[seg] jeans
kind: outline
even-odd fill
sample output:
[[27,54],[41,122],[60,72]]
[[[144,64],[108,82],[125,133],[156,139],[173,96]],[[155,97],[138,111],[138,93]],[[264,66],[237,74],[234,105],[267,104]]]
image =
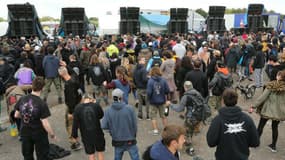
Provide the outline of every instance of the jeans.
[[150,108],[149,106],[149,102],[147,98],[147,96],[146,89],[137,89],[137,97],[139,101],[138,106],[138,115],[139,117],[143,117],[143,102],[145,102],[146,112],[147,117],[149,117]]
[[130,156],[131,160],[139,160],[140,158],[139,159],[139,154],[137,145],[125,145],[121,146],[115,147],[115,155],[114,160],[122,160],[123,154],[126,151],[128,151]]
[[46,134],[37,134],[39,135],[23,136],[21,137],[22,141],[22,155],[24,156],[24,160],[34,160],[33,154],[34,150],[34,146],[36,152],[37,160],[49,160],[48,156],[49,152],[49,146],[48,135]]
[[263,79],[262,68],[255,68],[254,72],[255,78],[255,83],[256,87],[262,87],[263,85]]

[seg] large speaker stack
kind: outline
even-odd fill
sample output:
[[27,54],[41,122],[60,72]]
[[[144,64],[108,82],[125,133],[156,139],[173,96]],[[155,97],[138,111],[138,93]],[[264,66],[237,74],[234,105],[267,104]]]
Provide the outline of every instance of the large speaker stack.
[[187,20],[188,14],[188,8],[171,8],[170,11],[170,20],[168,24],[168,32],[171,33],[187,33],[188,31],[188,24]]
[[140,28],[139,15],[140,8],[136,7],[120,7],[120,15],[119,30],[120,34],[136,34],[140,32]]
[[43,32],[34,6],[28,3],[24,4],[11,4],[7,5],[8,9],[9,25],[9,27],[7,31],[7,36],[12,37],[19,37],[21,36],[30,37],[35,35],[41,38],[45,36],[44,32]]
[[209,8],[208,17],[206,21],[207,27],[207,31],[210,32],[222,32],[226,30],[225,25],[225,21],[224,16],[226,7],[222,6],[210,6]]
[[86,35],[88,28],[88,21],[85,15],[85,9],[83,8],[62,8],[61,23],[61,27],[63,28],[65,35],[67,35],[72,34],[73,36],[77,35],[81,36]]
[[263,19],[262,12],[263,14],[264,5],[262,4],[249,4],[248,8],[247,17],[248,27],[249,31],[256,32],[263,28]]

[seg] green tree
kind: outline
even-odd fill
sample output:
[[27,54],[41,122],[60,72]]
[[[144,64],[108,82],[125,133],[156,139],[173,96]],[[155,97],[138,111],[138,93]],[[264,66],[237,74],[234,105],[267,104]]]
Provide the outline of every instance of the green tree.
[[89,20],[89,22],[93,24],[94,24],[97,28],[99,24],[99,20],[98,17],[91,17],[87,20]]
[[0,17],[0,22],[6,21],[4,18]]
[[40,18],[41,23],[42,22],[47,21],[55,21],[56,19],[52,17],[48,16],[44,16]]
[[197,9],[194,11],[196,12],[205,18],[208,16],[208,13],[201,8]]

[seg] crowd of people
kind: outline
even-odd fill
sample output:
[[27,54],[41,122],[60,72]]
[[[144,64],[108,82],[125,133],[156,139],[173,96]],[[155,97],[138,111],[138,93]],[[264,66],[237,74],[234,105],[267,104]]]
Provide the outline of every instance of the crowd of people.
[[[162,138],[151,146],[144,152],[143,159],[166,160],[164,159],[179,160],[178,151],[185,147],[186,153],[192,156],[196,154],[192,140],[194,133],[198,133],[204,117],[198,113],[206,103],[211,109],[212,117],[208,119],[210,126],[207,135],[207,142],[210,147],[217,147],[216,154],[216,159],[247,159],[249,155],[249,147],[258,147],[264,126],[268,120],[272,120],[272,143],[268,146],[272,152],[277,152],[278,124],[285,119],[284,101],[285,65],[285,36],[275,33],[234,33],[229,31],[219,35],[215,32],[206,35],[192,33],[186,34],[158,35],[146,34],[96,37],[84,36],[86,37],[71,36],[40,40],[36,37],[24,38],[14,38],[0,37],[0,81],[1,99],[5,100],[11,124],[17,124],[19,132],[19,139],[22,144],[22,154],[25,160],[33,159],[34,145],[37,155],[37,159],[46,160],[48,156],[48,135],[55,140],[56,136],[47,119],[51,116],[48,105],[48,96],[51,91],[51,84],[55,86],[58,103],[66,105],[65,122],[71,149],[78,150],[82,148],[77,132],[79,128],[84,149],[90,160],[95,160],[95,150],[99,160],[103,160],[105,148],[104,130],[108,130],[112,138],[112,144],[114,148],[114,160],[121,160],[124,152],[128,151],[132,160],[141,160],[137,143],[137,120],[151,120],[152,132],[154,136],[161,134]],[[252,106],[261,116],[257,129],[250,116],[243,113],[238,105],[238,94],[232,89],[236,76],[247,78],[255,83],[255,87],[264,90],[262,94]],[[168,118],[169,109],[181,112],[180,116],[185,122],[178,125],[171,125],[172,120]],[[161,119],[163,127],[159,127],[157,121],[157,113]],[[111,100],[108,96],[108,90],[112,90]],[[265,76],[269,77],[269,82],[263,81]],[[92,85],[92,93],[86,88]],[[7,130],[0,126],[0,132]],[[135,101],[130,101],[131,95]],[[106,109],[101,108],[108,105]]]

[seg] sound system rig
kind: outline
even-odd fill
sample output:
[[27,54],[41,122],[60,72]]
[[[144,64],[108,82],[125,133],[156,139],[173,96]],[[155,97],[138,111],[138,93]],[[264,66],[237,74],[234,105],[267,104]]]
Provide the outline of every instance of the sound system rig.
[[220,33],[226,31],[225,25],[225,21],[224,16],[226,8],[225,6],[209,6],[209,10],[208,15],[206,22],[207,26],[207,31],[210,32],[215,32]]
[[140,33],[140,27],[139,16],[140,8],[138,7],[120,7],[120,16],[119,29],[119,33],[122,34],[135,34]]
[[170,11],[170,21],[168,23],[168,33],[172,34],[173,33],[187,33],[188,31],[188,20],[187,22],[188,14],[188,8],[171,8]]
[[271,28],[267,28],[263,26],[263,22],[265,17],[262,14],[264,9],[264,5],[262,4],[249,4],[248,9],[247,15],[247,19],[248,25],[247,23],[248,30],[249,32],[253,32],[257,33],[259,31],[268,31],[273,29]]
[[73,36],[77,35],[81,36],[86,35],[88,28],[88,20],[85,14],[85,9],[83,8],[62,8],[61,19],[61,21],[60,25],[63,29],[66,36],[67,35],[72,34]]
[[27,3],[23,4],[9,4],[7,5],[8,11],[8,23],[9,25],[6,36],[11,37],[19,37],[23,36],[26,37],[37,36],[40,38],[44,38],[46,35],[43,31],[38,18],[34,5],[28,4],[30,3]]

